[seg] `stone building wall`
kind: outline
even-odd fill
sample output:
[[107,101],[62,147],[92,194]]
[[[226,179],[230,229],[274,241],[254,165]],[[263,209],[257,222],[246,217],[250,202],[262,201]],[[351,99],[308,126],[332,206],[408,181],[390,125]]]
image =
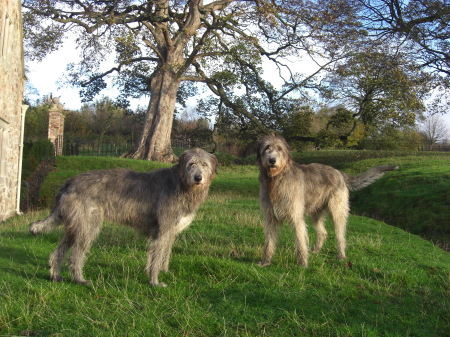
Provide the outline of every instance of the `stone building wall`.
[[23,138],[22,131],[25,113],[27,106],[22,105],[25,80],[23,54],[21,7],[21,0],[1,0],[0,13],[0,222],[13,215],[18,211],[18,200],[20,196],[20,173]]

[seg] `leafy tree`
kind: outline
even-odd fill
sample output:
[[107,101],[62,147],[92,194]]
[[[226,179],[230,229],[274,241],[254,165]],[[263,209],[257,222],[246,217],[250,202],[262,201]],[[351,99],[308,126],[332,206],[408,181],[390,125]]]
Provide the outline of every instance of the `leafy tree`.
[[421,139],[420,134],[416,131],[415,127],[406,127],[400,128],[390,125],[386,125],[378,129],[373,130],[363,143],[363,147],[367,149],[382,150],[418,150],[421,146]]
[[80,142],[82,139],[86,139],[92,136],[91,122],[91,118],[86,112],[82,110],[81,112],[77,111],[67,111],[65,114],[64,136],[70,141]]
[[310,136],[311,132],[311,128],[314,116],[314,110],[309,106],[301,106],[301,102],[297,100],[291,100],[287,106],[285,106],[286,111],[283,115],[283,119],[280,122],[280,126],[283,136],[290,142],[290,146],[294,149],[300,148],[302,146],[295,140],[298,139],[304,140],[304,137]]
[[361,122],[354,128],[354,121],[353,112],[341,105],[335,106],[321,106],[315,113],[311,129],[311,134],[314,135],[314,144],[317,148],[334,147],[359,147],[360,145],[367,136],[367,131],[365,126]]
[[94,103],[88,104],[84,104],[81,109],[83,113],[84,112],[90,116],[91,120],[91,128],[93,132],[99,136],[101,141],[105,135],[110,135],[122,133],[123,120],[125,116],[125,110],[115,104],[108,97],[103,97],[102,99],[98,100]]
[[392,46],[402,46],[415,58],[418,66],[437,75],[435,80],[434,99],[428,103],[427,110],[433,114],[445,114],[449,112],[450,93],[449,95],[450,83],[450,2],[443,0],[357,0],[361,10],[359,15],[363,18],[368,34],[382,41],[386,41]]
[[431,79],[429,74],[418,70],[414,63],[403,54],[398,52],[392,54],[379,51],[367,51],[363,53],[356,54],[336,67],[336,70],[327,78],[328,90],[326,97],[335,99],[348,109],[328,120],[327,130],[332,126],[343,123],[351,123],[352,127],[348,131],[341,139],[346,140],[355,130],[359,123],[367,127],[380,128],[385,125],[390,125],[398,128],[402,126],[414,125],[417,117],[422,115],[425,109],[423,102],[428,92]]
[[172,133],[172,143],[176,144],[176,146],[187,147],[203,147],[212,143],[212,131],[209,125],[208,120],[204,118],[184,119],[180,119],[176,118],[174,121]]
[[[333,146],[343,146],[345,142],[345,146],[351,146],[355,145],[355,140],[359,137],[354,133],[358,129],[353,128],[354,122],[354,117],[352,111],[342,107],[338,107],[335,111],[329,118],[327,122],[324,135],[325,137],[331,139],[327,142],[334,138],[334,142]],[[353,137],[349,142],[349,136],[350,132]]]
[[[25,34],[29,56],[39,58],[60,45],[66,32],[70,30],[75,32],[82,56],[81,62],[70,67],[70,82],[82,87],[81,93],[86,100],[90,100],[106,86],[107,75],[119,74],[112,81],[122,89],[123,98],[150,95],[150,100],[142,132],[137,147],[129,153],[128,157],[165,161],[171,161],[174,157],[170,143],[170,137],[177,94],[181,88],[185,91],[189,87],[179,87],[183,81],[203,82],[235,116],[263,132],[268,132],[279,120],[283,100],[296,90],[314,87],[313,76],[299,76],[289,67],[287,60],[297,57],[301,51],[311,58],[318,58],[316,74],[333,62],[346,54],[348,44],[353,45],[358,40],[359,28],[355,22],[353,7],[341,0],[321,1],[216,0],[205,4],[202,0],[171,1],[167,0],[142,1],[120,0],[78,0],[74,1],[52,0],[23,0]],[[272,62],[286,80],[282,90],[276,90],[261,77],[263,60]],[[109,69],[102,67],[104,60],[109,58],[115,64]],[[244,95],[235,94],[238,87],[245,91]]]
[[41,139],[48,139],[48,114],[51,104],[47,103],[37,102],[36,106],[30,106],[25,116],[25,126],[24,143],[34,143]]
[[107,97],[104,97],[94,102],[84,104],[79,111],[67,111],[65,121],[65,134],[70,142],[74,142],[79,144],[87,139],[98,140],[101,142],[107,138],[120,139],[127,138],[132,140],[136,136],[132,133],[137,131],[143,121],[142,114],[138,109],[137,113],[132,113]]

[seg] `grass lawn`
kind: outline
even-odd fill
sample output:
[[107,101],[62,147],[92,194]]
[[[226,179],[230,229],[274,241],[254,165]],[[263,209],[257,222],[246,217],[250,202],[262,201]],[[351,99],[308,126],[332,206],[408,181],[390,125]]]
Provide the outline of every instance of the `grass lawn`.
[[[168,283],[168,288],[151,288],[145,271],[146,241],[129,228],[107,224],[92,248],[86,264],[85,277],[94,282],[91,288],[72,283],[66,267],[62,273],[68,280],[62,283],[49,283],[47,259],[61,237],[61,230],[34,238],[27,232],[29,223],[45,216],[49,211],[36,212],[10,219],[0,225],[0,336],[19,335],[48,336],[447,336],[450,329],[450,254],[419,237],[392,226],[362,216],[350,216],[348,228],[348,261],[337,261],[333,231],[320,254],[311,256],[309,269],[298,266],[295,260],[293,234],[288,225],[284,226],[277,252],[270,267],[262,268],[257,265],[262,253],[263,239],[262,219],[257,198],[258,188],[256,168],[251,166],[234,166],[220,169],[208,199],[200,209],[191,227],[181,234],[175,244],[171,262],[171,273],[160,275],[160,281]],[[117,165],[102,160],[103,167]],[[51,174],[68,175],[61,170]],[[315,238],[312,229],[310,235],[311,243]],[[403,174],[399,170],[391,175]],[[72,165],[73,172],[79,170]]]
[[352,212],[358,214],[381,220],[389,224],[406,230],[411,233],[417,234],[432,241],[444,249],[450,252],[450,156],[445,157],[431,157],[418,159],[417,157],[392,158],[372,160],[366,160],[351,164],[344,168],[349,173],[357,173],[375,165],[394,164],[399,165],[401,169],[393,174],[389,175],[381,181],[352,195],[351,202]]

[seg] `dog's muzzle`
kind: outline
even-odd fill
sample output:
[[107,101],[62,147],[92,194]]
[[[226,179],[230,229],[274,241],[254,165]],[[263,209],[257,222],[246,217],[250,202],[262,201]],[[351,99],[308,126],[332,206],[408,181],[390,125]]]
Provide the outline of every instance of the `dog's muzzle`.
[[201,183],[203,179],[202,175],[200,174],[198,174],[194,176],[194,180],[197,185],[201,184]]
[[277,159],[275,158],[269,158],[268,160],[269,168],[276,168]]

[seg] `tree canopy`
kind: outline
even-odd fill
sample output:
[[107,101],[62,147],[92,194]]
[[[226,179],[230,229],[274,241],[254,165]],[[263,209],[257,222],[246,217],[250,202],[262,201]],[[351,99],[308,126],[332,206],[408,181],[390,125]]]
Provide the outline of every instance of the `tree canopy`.
[[450,15],[450,4],[444,0],[379,0],[375,1],[365,0],[357,0],[361,6],[361,15],[368,30],[372,34],[378,37],[388,39],[396,38],[406,41],[414,51],[421,67],[427,67],[446,74],[450,74],[450,29],[449,25]]
[[378,51],[371,51],[367,50],[362,53],[354,55],[342,63],[338,64],[334,72],[328,77],[326,82],[328,98],[335,99],[352,111],[351,118],[353,122],[353,127],[349,133],[351,133],[359,122],[366,126],[382,126],[386,124],[390,124],[397,127],[414,125],[417,116],[421,116],[425,110],[424,99],[428,95],[431,75],[418,70],[416,62],[406,58],[410,56],[398,52],[394,55]]
[[[240,121],[260,133],[283,129],[283,124],[290,112],[287,107],[306,106],[312,92],[325,89],[320,81],[324,72],[339,70],[337,66],[349,61],[364,60],[363,50],[377,50],[382,34],[404,34],[382,21],[377,27],[378,14],[387,19],[389,0],[367,2],[360,0],[301,1],[227,0],[210,1],[196,0],[173,1],[165,0],[23,0],[26,49],[29,57],[38,59],[63,44],[65,35],[70,31],[75,34],[81,55],[79,63],[70,66],[69,82],[81,87],[80,95],[88,102],[107,86],[108,77],[122,90],[120,100],[125,102],[130,97],[149,96],[149,103],[141,137],[135,149],[129,153],[128,157],[167,161],[174,159],[170,143],[170,136],[176,99],[186,97],[192,87],[181,85],[187,82],[205,84],[217,98],[217,104],[208,108],[220,115],[220,107],[227,109]],[[281,77],[283,84],[277,88],[263,74],[269,65]],[[417,1],[417,17],[427,16],[424,2]],[[309,60],[310,69],[299,69],[301,58]],[[429,24],[448,24],[430,16]],[[417,40],[406,34],[411,41],[425,51]],[[391,46],[391,59],[395,59],[397,49]],[[361,69],[353,68],[353,77]],[[408,6],[400,2],[402,10]],[[418,22],[414,27],[423,27]],[[372,113],[379,114],[374,107]],[[394,44],[393,40],[384,43]]]

